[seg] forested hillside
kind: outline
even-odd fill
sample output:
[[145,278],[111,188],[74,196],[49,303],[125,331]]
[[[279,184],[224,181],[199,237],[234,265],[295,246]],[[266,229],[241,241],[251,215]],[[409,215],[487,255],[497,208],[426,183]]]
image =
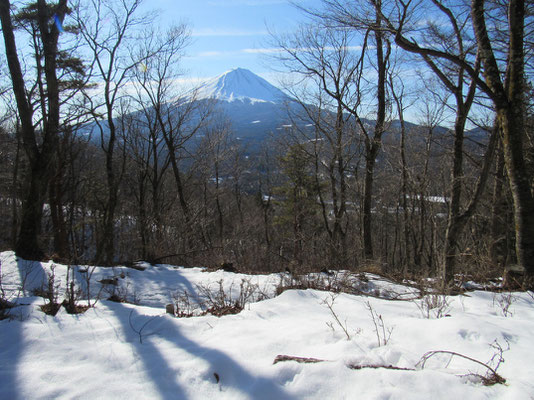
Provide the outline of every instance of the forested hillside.
[[519,0],[504,3],[474,0],[471,4],[433,1],[419,3],[322,1],[319,8],[299,7],[308,20],[294,34],[271,33],[270,63],[288,77],[279,89],[248,71],[239,68],[205,84],[187,88],[177,85],[183,57],[192,39],[188,26],[182,24],[163,31],[157,25],[157,14],[141,12],[141,0],[0,2],[3,44],[0,197],[0,245],[26,259],[111,265],[142,260],[192,266],[230,265],[240,271],[271,272],[288,270],[295,273],[327,269],[370,270],[398,277],[439,277],[448,288],[472,277],[483,279],[501,276],[513,264],[515,284],[528,286],[534,272],[534,221],[531,81],[532,31],[530,3]]

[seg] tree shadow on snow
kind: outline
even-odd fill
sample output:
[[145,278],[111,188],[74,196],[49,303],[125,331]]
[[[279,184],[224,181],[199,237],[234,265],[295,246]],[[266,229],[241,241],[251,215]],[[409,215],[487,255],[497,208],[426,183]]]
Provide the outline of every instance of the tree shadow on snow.
[[[14,400],[23,399],[21,388],[24,384],[18,376],[18,364],[24,352],[23,320],[27,317],[27,311],[24,306],[19,306],[12,308],[9,312],[11,318],[1,321],[0,322],[0,398]],[[42,287],[46,284],[48,277],[41,263],[36,261],[27,261],[17,257],[17,267],[19,275],[20,292],[18,288],[12,294],[15,298],[9,298],[10,301],[16,303],[23,303],[17,297],[31,295],[32,289],[37,289]]]
[[17,366],[19,361],[23,354],[24,342],[22,334],[22,322],[16,321],[2,320],[0,324],[0,398],[14,400],[23,399],[20,390],[21,383],[17,373]]
[[[185,393],[178,383],[176,377],[177,373],[169,367],[168,363],[164,356],[155,344],[152,343],[146,336],[151,327],[147,326],[146,333],[142,326],[152,317],[146,316],[140,316],[133,308],[131,309],[120,303],[107,303],[108,308],[112,310],[120,323],[123,332],[127,342],[132,344],[135,352],[144,366],[144,370],[153,382],[155,387],[160,393],[162,399],[186,399]],[[136,330],[142,334],[137,333]]]
[[[144,293],[151,291],[146,288],[151,288],[155,291],[164,294],[171,295],[174,293],[186,291],[191,295],[196,296],[196,289],[186,276],[184,276],[183,270],[179,269],[170,268],[166,265],[157,265],[149,267],[143,271],[135,271],[135,276],[132,275],[135,288]],[[161,305],[151,301],[149,297],[143,301],[144,305],[155,306],[159,306]]]
[[[156,336],[189,353],[193,356],[205,360],[210,366],[209,371],[205,379],[210,380],[222,390],[226,387],[231,387],[243,393],[244,396],[256,399],[289,399],[294,398],[287,393],[272,379],[265,377],[253,375],[227,354],[219,350],[203,346],[184,336],[178,326],[166,315],[153,316],[143,315],[134,308],[128,308],[121,304],[109,305],[114,311],[121,324],[128,341],[133,344],[148,373],[164,399],[186,399],[185,393],[176,382],[180,371],[169,366],[164,356],[151,339]],[[204,374],[200,370],[198,374]]]

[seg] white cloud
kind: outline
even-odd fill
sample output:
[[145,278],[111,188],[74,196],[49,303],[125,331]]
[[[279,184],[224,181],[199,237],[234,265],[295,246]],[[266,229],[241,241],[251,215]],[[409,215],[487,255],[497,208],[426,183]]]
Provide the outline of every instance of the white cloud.
[[247,48],[240,50],[240,52],[248,54],[268,54],[279,53],[283,50],[280,48]]
[[191,58],[202,57],[224,57],[249,55],[260,54],[268,54],[277,53],[282,50],[278,48],[245,48],[245,49],[222,51],[208,51],[200,52],[191,56]]
[[[245,55],[272,54],[280,53],[284,51],[282,48],[278,48],[246,48],[238,50],[224,51],[208,51],[200,52],[190,57],[192,58],[201,57],[223,57]],[[361,51],[361,46],[348,46],[345,50],[352,51]],[[289,49],[292,51],[311,51],[310,49],[302,48],[297,49]],[[336,49],[332,47],[326,47],[325,50],[328,51],[336,51]]]
[[236,37],[241,36],[260,36],[269,34],[266,30],[254,30],[256,31],[233,29],[222,29],[205,28],[201,29],[194,29],[192,35],[194,37],[217,37],[232,36]]
[[279,4],[286,4],[288,0],[211,0],[206,3],[210,6],[223,6],[227,7],[242,6],[261,6]]
[[[240,51],[249,54],[267,54],[280,53],[286,51],[281,48],[250,48],[246,49],[243,49]],[[307,52],[315,51],[315,49],[306,48],[290,48],[289,51],[300,52],[298,51]],[[361,51],[363,46],[346,46],[344,50],[351,51]],[[327,46],[323,49],[328,52],[339,50],[336,47]]]

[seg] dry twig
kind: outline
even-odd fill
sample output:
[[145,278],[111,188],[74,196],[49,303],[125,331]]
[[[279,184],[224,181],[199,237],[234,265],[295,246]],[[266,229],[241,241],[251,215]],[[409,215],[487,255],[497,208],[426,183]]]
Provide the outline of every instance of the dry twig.
[[424,354],[421,359],[416,365],[420,365],[422,370],[424,369],[426,361],[432,357],[438,354],[448,354],[452,357],[456,356],[462,358],[469,360],[482,366],[488,370],[488,372],[485,376],[478,374],[469,374],[471,375],[479,377],[482,381],[487,386],[499,383],[500,384],[504,384],[507,380],[497,373],[495,369],[484,363],[471,357],[455,352],[451,351],[439,350],[434,351],[430,351]]

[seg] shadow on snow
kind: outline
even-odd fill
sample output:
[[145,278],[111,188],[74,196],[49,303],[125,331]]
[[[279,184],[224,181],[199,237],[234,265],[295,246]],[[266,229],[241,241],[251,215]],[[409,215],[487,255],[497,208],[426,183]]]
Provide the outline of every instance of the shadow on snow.
[[186,395],[177,382],[180,371],[172,368],[168,364],[164,356],[151,339],[156,336],[189,353],[193,356],[205,360],[210,366],[210,371],[208,379],[213,379],[213,384],[217,385],[213,372],[218,374],[221,387],[231,387],[254,399],[292,399],[276,382],[269,378],[253,375],[228,355],[219,350],[203,346],[184,336],[175,322],[165,315],[155,316],[149,316],[141,314],[134,308],[129,308],[121,304],[108,305],[115,313],[122,326],[123,331],[128,341],[134,346],[144,365],[147,372],[164,399],[187,399]]

